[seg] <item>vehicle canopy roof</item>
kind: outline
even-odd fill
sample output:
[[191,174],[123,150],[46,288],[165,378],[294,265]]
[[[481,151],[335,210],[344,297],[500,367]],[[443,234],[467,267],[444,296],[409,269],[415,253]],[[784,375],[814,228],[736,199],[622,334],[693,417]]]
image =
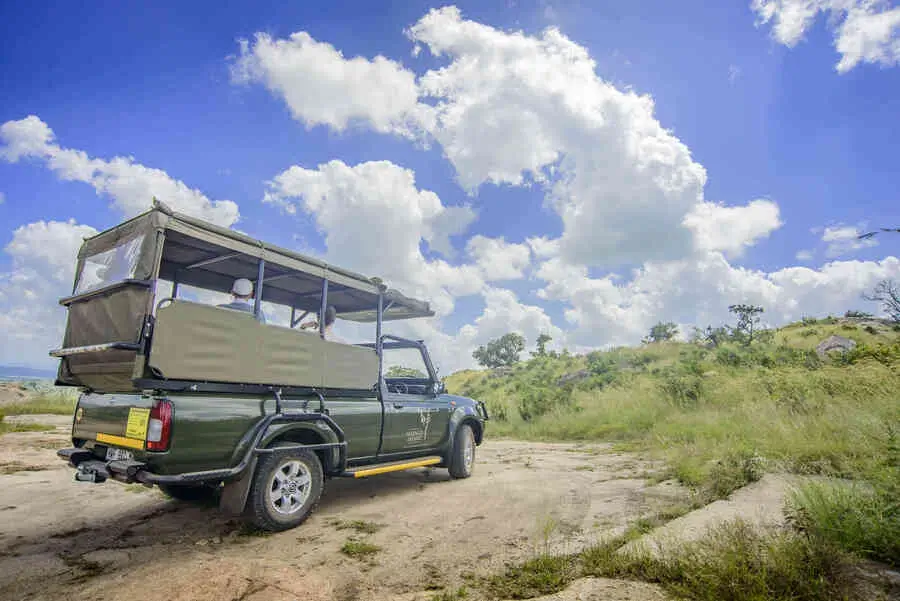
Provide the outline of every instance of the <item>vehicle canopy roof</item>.
[[387,288],[379,278],[371,278],[253,238],[234,230],[218,226],[174,211],[155,199],[152,209],[119,225],[85,240],[79,252],[78,277],[74,290],[79,293],[79,283],[91,258],[132,243],[133,255],[129,260],[128,277],[135,280],[150,280],[154,277],[204,289],[229,293],[236,278],[247,278],[256,284],[260,271],[260,260],[264,261],[262,300],[306,311],[319,311],[324,281],[327,280],[327,303],[334,306],[340,318],[363,322],[374,322],[377,318],[378,294],[382,293],[384,306],[383,320],[392,320],[434,316],[428,303],[408,297],[396,290]]

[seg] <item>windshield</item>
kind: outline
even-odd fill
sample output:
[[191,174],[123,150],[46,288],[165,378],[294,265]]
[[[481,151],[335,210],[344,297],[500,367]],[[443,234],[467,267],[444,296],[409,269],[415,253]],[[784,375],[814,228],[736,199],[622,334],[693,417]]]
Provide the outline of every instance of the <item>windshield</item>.
[[408,378],[429,379],[427,367],[418,348],[395,348],[393,349],[385,348],[383,352],[383,357],[384,373],[386,378]]
[[110,284],[134,277],[140,256],[141,249],[145,236],[142,234],[133,238],[123,241],[117,246],[106,251],[95,254],[85,258],[79,275],[74,293],[77,295],[106,286]]

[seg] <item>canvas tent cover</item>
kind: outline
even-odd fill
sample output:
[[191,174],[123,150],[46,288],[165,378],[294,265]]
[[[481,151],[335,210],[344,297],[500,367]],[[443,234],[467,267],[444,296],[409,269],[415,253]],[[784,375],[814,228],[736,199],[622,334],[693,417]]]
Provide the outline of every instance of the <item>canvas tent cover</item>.
[[261,259],[264,263],[262,300],[314,313],[320,311],[323,289],[327,281],[327,303],[335,307],[339,318],[365,322],[376,321],[379,293],[382,298],[384,320],[431,316],[429,305],[387,288],[379,281],[249,237],[240,233],[179,214],[156,202],[152,210],[84,241],[79,253],[77,275],[72,297],[60,300],[70,310],[62,349],[53,353],[63,358],[57,380],[62,384],[85,386],[100,391],[118,392],[132,389],[133,379],[157,378],[338,388],[371,389],[377,380],[377,357],[372,349],[321,340],[317,335],[257,322],[252,315],[178,299],[158,307],[150,348],[141,345],[145,319],[163,299],[155,297],[153,282],[156,278],[227,293],[237,277],[258,281]]
[[[328,279],[328,304],[335,306],[339,318],[363,322],[375,322],[378,292],[382,292],[385,308],[383,320],[391,320],[434,316],[428,303],[407,297],[398,291],[386,288],[380,281],[324,262],[173,211],[157,201],[152,210],[122,224],[86,240],[79,253],[79,275],[74,292],[80,294],[107,281],[127,279],[146,280],[152,277],[158,256],[162,251],[159,278],[184,284],[228,293],[236,277],[257,281],[259,258],[266,262],[262,297],[265,301],[315,312],[320,309],[322,280]],[[111,268],[107,258],[104,262],[105,278],[98,277],[92,269],[92,259],[111,252],[118,252],[124,256]],[[165,245],[158,247],[157,232],[165,232]]]

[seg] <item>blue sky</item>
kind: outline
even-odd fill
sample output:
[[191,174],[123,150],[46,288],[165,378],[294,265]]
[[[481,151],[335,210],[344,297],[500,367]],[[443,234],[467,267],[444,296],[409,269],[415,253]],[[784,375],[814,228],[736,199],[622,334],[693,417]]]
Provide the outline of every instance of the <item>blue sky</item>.
[[[747,299],[770,304],[773,323],[808,313],[846,310],[867,285],[896,273],[897,242],[886,237],[867,247],[851,242],[853,228],[900,223],[896,165],[899,74],[890,51],[863,51],[851,68],[838,72],[840,21],[872,15],[821,12],[794,34],[787,16],[775,12],[762,24],[768,1],[748,2],[457,2],[459,19],[445,13],[413,41],[404,32],[441,3],[407,2],[382,10],[364,2],[247,3],[237,6],[208,3],[104,3],[85,8],[65,2],[27,8],[9,2],[0,7],[0,124],[35,116],[55,133],[55,145],[108,161],[120,155],[182,182],[209,198],[237,202],[241,218],[233,226],[268,241],[394,275],[369,257],[397,234],[388,223],[371,224],[387,242],[374,238],[356,250],[329,248],[327,240],[355,227],[334,207],[353,206],[334,176],[322,202],[314,209],[308,187],[280,190],[280,202],[262,202],[270,181],[293,166],[312,171],[334,159],[350,167],[381,160],[414,173],[413,190],[435,192],[442,208],[468,206],[472,217],[451,231],[452,252],[437,252],[429,242],[427,218],[412,266],[434,267],[439,260],[462,270],[443,280],[427,271],[392,278],[416,287],[423,278],[436,281],[415,291],[443,298],[440,319],[411,328],[446,348],[445,364],[467,366],[471,347],[506,329],[553,332],[557,343],[579,348],[635,342],[637,332],[661,318],[687,325],[724,317],[719,306]],[[614,86],[613,107],[630,91],[653,98],[654,107],[624,131],[598,134],[597,144],[626,138],[649,117],[670,133],[663,143],[683,145],[707,174],[700,201],[739,208],[764,198],[756,213],[705,216],[720,238],[734,238],[722,229],[760,218],[739,249],[698,242],[707,256],[667,247],[668,231],[677,239],[685,201],[666,192],[643,203],[656,216],[659,201],[680,205],[643,245],[661,247],[643,257],[640,248],[621,257],[577,231],[575,213],[597,211],[601,219],[615,202],[627,202],[635,227],[624,235],[641,236],[641,183],[608,200],[602,186],[566,192],[555,206],[548,182],[495,181],[464,165],[465,143],[475,139],[485,165],[507,163],[502,133],[487,126],[484,140],[448,126],[415,125],[412,136],[357,110],[348,124],[317,117],[330,98],[307,98],[310,89],[336,89],[342,98],[358,93],[367,105],[367,87],[342,89],[325,65],[293,93],[290,67],[310,58],[296,46],[281,66],[262,58],[261,32],[277,43],[297,32],[367,65],[379,54],[421,86],[425,74],[472,59],[482,64],[516,30],[531,40],[541,39],[550,27],[595,61],[595,81]],[[25,336],[18,275],[29,272],[32,298],[46,304],[64,285],[33,284],[74,251],[60,246],[59,256],[35,260],[26,250],[35,222],[70,222],[103,230],[128,216],[136,201],[84,181],[67,181],[39,155],[12,157],[0,161],[0,247],[0,329],[27,348],[6,346],[0,362],[39,365],[64,316],[47,308],[46,319],[56,325],[37,336]],[[531,107],[550,99],[530,81],[529,96],[516,97],[520,86],[501,87],[483,100],[485,119],[547,119],[548,147],[573,158],[592,146],[576,114],[570,124]],[[519,246],[503,249],[527,262],[514,277],[491,278],[487,259],[467,251],[467,242],[478,236]],[[459,22],[493,31],[478,44],[434,56]],[[695,312],[678,282],[709,287],[710,308]],[[616,157],[602,177],[613,188],[636,177]],[[561,252],[541,255],[527,241],[537,237],[563,240]],[[578,90],[585,73],[575,69],[564,89],[574,99],[589,97]],[[554,161],[531,164],[525,156],[513,168],[533,175]],[[812,278],[821,291],[812,301],[794,290]],[[477,76],[510,81],[499,61]],[[577,181],[600,154],[567,169]],[[469,101],[437,95],[417,106]],[[237,65],[251,66],[255,74],[239,82],[234,71]],[[542,49],[516,59],[519,66],[542,59]],[[892,18],[897,10],[887,3],[877,9]],[[775,276],[797,265],[810,271]],[[572,274],[581,274],[580,283],[562,286]],[[247,40],[249,51],[241,58],[239,40]],[[372,81],[389,90],[378,71]],[[477,271],[480,285],[465,287]],[[640,269],[653,287],[632,274]],[[477,96],[482,83],[465,91]]]

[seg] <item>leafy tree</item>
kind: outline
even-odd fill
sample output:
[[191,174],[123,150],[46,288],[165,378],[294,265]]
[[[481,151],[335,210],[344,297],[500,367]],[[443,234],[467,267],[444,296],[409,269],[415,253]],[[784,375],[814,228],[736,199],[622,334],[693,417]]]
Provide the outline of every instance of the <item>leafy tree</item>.
[[676,324],[672,322],[659,322],[652,327],[648,336],[643,339],[643,343],[653,343],[673,340],[678,333],[678,328]]
[[392,378],[425,378],[429,377],[419,369],[395,365],[390,367],[389,367],[385,373],[385,377]]
[[900,324],[900,287],[892,280],[883,280],[876,285],[876,287],[871,295],[866,294],[862,295],[865,300],[882,303],[882,307],[892,321]]
[[744,304],[736,304],[729,306],[729,311],[735,314],[738,320],[736,325],[733,330],[734,336],[743,341],[746,346],[752,344],[755,334],[759,328],[760,316],[764,311],[763,307]]
[[484,345],[478,347],[472,354],[473,358],[481,365],[485,367],[492,368],[503,366],[511,366],[518,362],[520,353],[525,349],[525,341],[524,337],[517,333],[508,333],[497,339],[491,341]]
[[538,337],[536,341],[536,350],[532,355],[542,357],[547,355],[546,344],[552,341],[552,337],[545,333],[541,333]]
[[705,329],[695,328],[692,335],[692,341],[696,343],[703,343],[713,347],[717,347],[731,339],[732,335],[728,327],[724,326],[714,328],[708,325]]

